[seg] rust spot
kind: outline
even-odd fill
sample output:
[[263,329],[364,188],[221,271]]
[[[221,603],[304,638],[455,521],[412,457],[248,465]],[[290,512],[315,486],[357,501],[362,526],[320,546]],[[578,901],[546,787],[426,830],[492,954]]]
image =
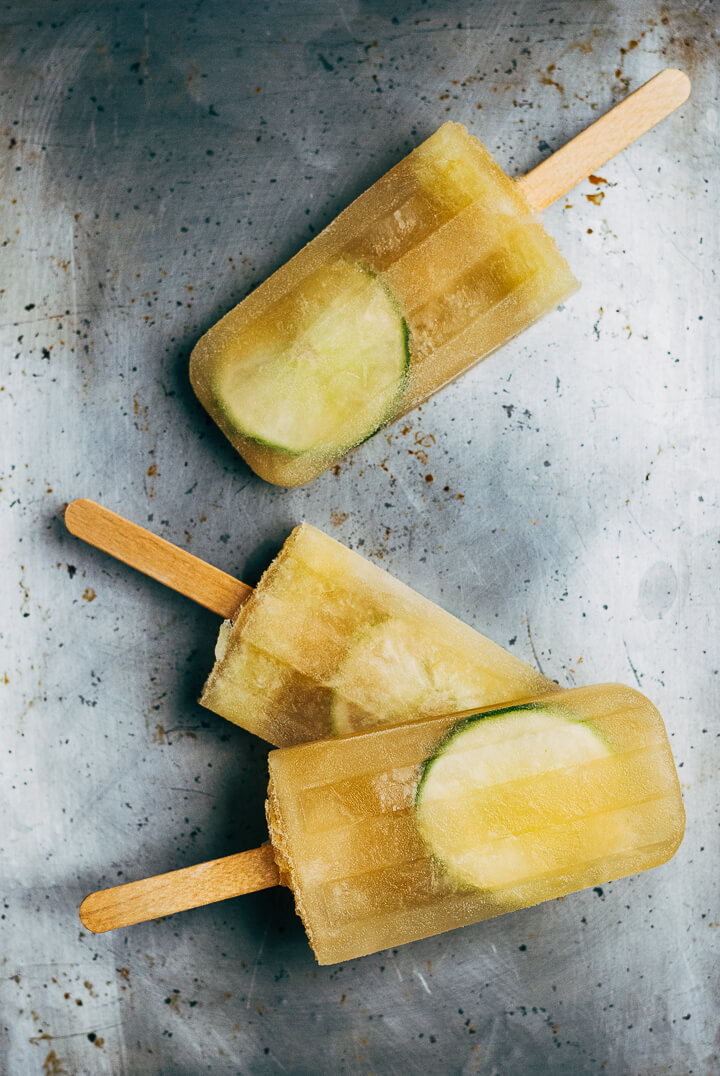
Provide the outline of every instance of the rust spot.
[[588,176],[588,180],[591,184],[596,186],[602,184],[607,184],[608,182],[605,178],[592,174]]
[[83,593],[82,598],[88,602],[92,602],[96,597],[96,593],[93,588],[87,587]]
[[604,192],[600,191],[593,194],[586,194],[585,196],[587,200],[599,206],[602,202],[605,196]]
[[69,1076],[68,1070],[64,1066],[64,1062],[59,1058],[53,1049],[47,1055],[43,1063],[42,1068],[45,1076]]
[[150,477],[157,475],[157,465],[154,463],[150,465],[147,471],[147,476]]
[[[576,49],[585,54],[593,53],[593,40],[591,36],[585,41],[578,41],[571,44],[568,50],[569,51]],[[596,35],[598,31],[594,30],[592,34]]]
[[349,517],[349,513],[340,511],[337,509],[333,509],[330,516],[333,526],[337,527],[343,524]]
[[425,478],[426,483],[430,483],[434,482],[434,478],[432,474],[427,474],[426,473]]
[[553,62],[546,69],[546,74],[541,79],[541,84],[554,86],[559,92],[564,93],[564,86],[550,77],[555,70],[556,66]]

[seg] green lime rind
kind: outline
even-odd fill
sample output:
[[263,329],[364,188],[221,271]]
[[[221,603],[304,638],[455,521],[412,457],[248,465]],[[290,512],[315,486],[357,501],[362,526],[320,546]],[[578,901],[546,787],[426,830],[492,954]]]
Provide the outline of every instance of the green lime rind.
[[422,765],[422,769],[413,803],[418,804],[423,786],[426,780],[429,770],[438,757],[446,751],[451,742],[464,732],[464,730],[474,723],[503,716],[508,714],[532,711],[539,712],[555,712],[565,720],[569,720],[560,710],[539,702],[529,702],[505,707],[464,717],[457,723],[450,727],[438,743],[433,753]]
[[[501,854],[511,856],[507,862],[482,852],[482,845],[477,849],[481,859],[468,862],[466,856],[477,848],[474,842],[479,835],[473,831],[472,814],[462,826],[469,842],[464,850],[447,846],[447,812],[442,802],[451,802],[442,796],[443,786],[454,789],[451,799],[462,793],[467,771],[463,766],[463,755],[459,755],[457,768],[453,767],[452,757],[447,757],[449,749],[473,727],[498,719],[505,720],[535,714],[562,724],[584,729],[608,756],[614,752],[606,737],[589,721],[577,721],[560,706],[539,702],[532,702],[467,716],[451,727],[438,743],[432,754],[422,765],[415,792],[414,801],[419,832],[430,854],[439,867],[463,889],[492,892],[508,883],[502,881],[503,872],[516,854],[511,850]],[[560,759],[566,757],[566,766],[578,763],[577,736],[570,739],[567,748],[563,740],[561,754],[552,756],[554,770]],[[436,763],[445,757],[450,769],[438,772],[439,783],[430,799],[425,799],[426,790]],[[583,740],[582,760],[589,761],[602,756],[584,746],[592,742]],[[515,760],[512,746],[508,748],[509,775]],[[481,781],[465,785],[466,792],[483,786]],[[488,741],[487,748],[502,746],[502,741]],[[518,771],[523,770],[523,756],[521,750]],[[497,879],[495,883],[486,881],[494,872]],[[514,781],[517,777],[508,776],[504,779]],[[468,875],[470,867],[474,877]],[[442,794],[437,798],[438,788]]]

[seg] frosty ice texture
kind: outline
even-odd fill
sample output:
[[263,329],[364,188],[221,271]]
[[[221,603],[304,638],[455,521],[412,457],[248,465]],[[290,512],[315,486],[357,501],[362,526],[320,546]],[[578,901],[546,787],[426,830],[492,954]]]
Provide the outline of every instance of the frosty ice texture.
[[[205,334],[193,351],[190,377],[199,399],[250,466],[266,480],[283,485],[301,485],[323,472],[358,442],[412,408],[566,299],[578,285],[568,266],[511,179],[506,176],[481,143],[460,124],[446,123],[340,214],[335,221]],[[408,365],[399,360],[397,326],[404,326]],[[374,341],[358,369],[357,341]],[[346,316],[349,354],[343,355],[341,331]],[[397,311],[395,331],[387,326],[393,305]],[[358,288],[364,288],[366,299],[358,300]],[[329,394],[323,399],[323,377]]]
[[203,705],[280,747],[434,715],[499,704],[558,690],[552,681],[367,560],[306,523],[294,530],[233,623],[227,620],[221,628],[214,665],[200,700]]
[[[454,876],[428,846],[418,827],[418,789],[429,763],[458,726],[458,716],[439,718],[330,741],[271,751],[267,813],[282,879],[292,888],[311,943],[321,964],[342,961],[485,919],[659,865],[673,854],[683,835],[684,815],[678,780],[662,719],[650,702],[634,690],[614,685],[569,690],[539,701],[563,713],[568,722],[582,722],[604,746],[581,763],[552,770],[537,766],[514,782],[505,780],[477,789],[465,803],[457,802],[457,834],[447,825],[442,841],[477,845],[485,864],[492,861],[493,845],[502,863],[508,846],[523,849],[527,873],[486,889]],[[508,755],[514,751],[510,721]],[[453,805],[452,788],[448,784],[448,802]]]

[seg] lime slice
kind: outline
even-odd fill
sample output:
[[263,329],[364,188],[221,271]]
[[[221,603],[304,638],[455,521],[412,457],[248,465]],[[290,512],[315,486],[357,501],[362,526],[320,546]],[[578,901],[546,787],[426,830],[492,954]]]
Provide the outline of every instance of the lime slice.
[[236,434],[293,455],[331,451],[339,455],[371,435],[391,417],[405,384],[409,359],[408,330],[400,309],[385,281],[356,263],[340,260],[309,275],[270,315],[227,339],[223,360],[215,370],[212,387],[216,404]]
[[454,648],[437,641],[426,624],[399,617],[392,617],[359,630],[332,681],[331,722],[335,735],[343,735],[387,724],[397,724],[426,717],[458,712],[481,706],[498,679],[477,660],[470,660]]
[[[579,847],[576,820],[598,812],[598,770],[591,765],[614,755],[610,747],[591,726],[572,719],[558,707],[534,704],[469,718],[456,726],[433,757],[426,762],[415,797],[416,819],[419,831],[431,853],[458,882],[489,891],[529,880],[562,867],[568,869],[588,856],[588,849]],[[607,828],[607,846],[593,850],[598,856],[611,853],[616,836],[611,823]]]

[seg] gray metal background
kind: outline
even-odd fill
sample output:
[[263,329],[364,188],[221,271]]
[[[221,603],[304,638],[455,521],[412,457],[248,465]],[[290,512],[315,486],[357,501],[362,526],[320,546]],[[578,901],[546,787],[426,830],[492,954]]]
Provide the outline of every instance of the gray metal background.
[[[0,797],[0,1069],[4,1075],[262,1073],[708,1074],[720,1072],[718,1025],[718,399],[718,19],[713,3],[447,2],[93,3],[35,1],[5,5],[0,15],[2,134],[2,625]],[[70,538],[61,522],[63,503],[80,495],[94,497],[252,583],[296,522],[308,518],[566,685],[618,680],[641,687],[665,715],[687,805],[688,833],[675,860],[653,872],[340,967],[317,969],[287,892],[271,891],[107,936],[91,937],[80,928],[76,907],[88,890],[254,846],[264,838],[265,746],[194,702],[212,656],[217,619]],[[280,490],[255,479],[207,419],[188,388],[187,357],[199,335],[406,152],[448,117],[469,124],[511,174],[527,169],[668,63],[683,67],[693,79],[693,97],[681,111],[600,171],[605,184],[584,184],[545,215],[584,287],[568,304],[399,424],[304,490]]]

